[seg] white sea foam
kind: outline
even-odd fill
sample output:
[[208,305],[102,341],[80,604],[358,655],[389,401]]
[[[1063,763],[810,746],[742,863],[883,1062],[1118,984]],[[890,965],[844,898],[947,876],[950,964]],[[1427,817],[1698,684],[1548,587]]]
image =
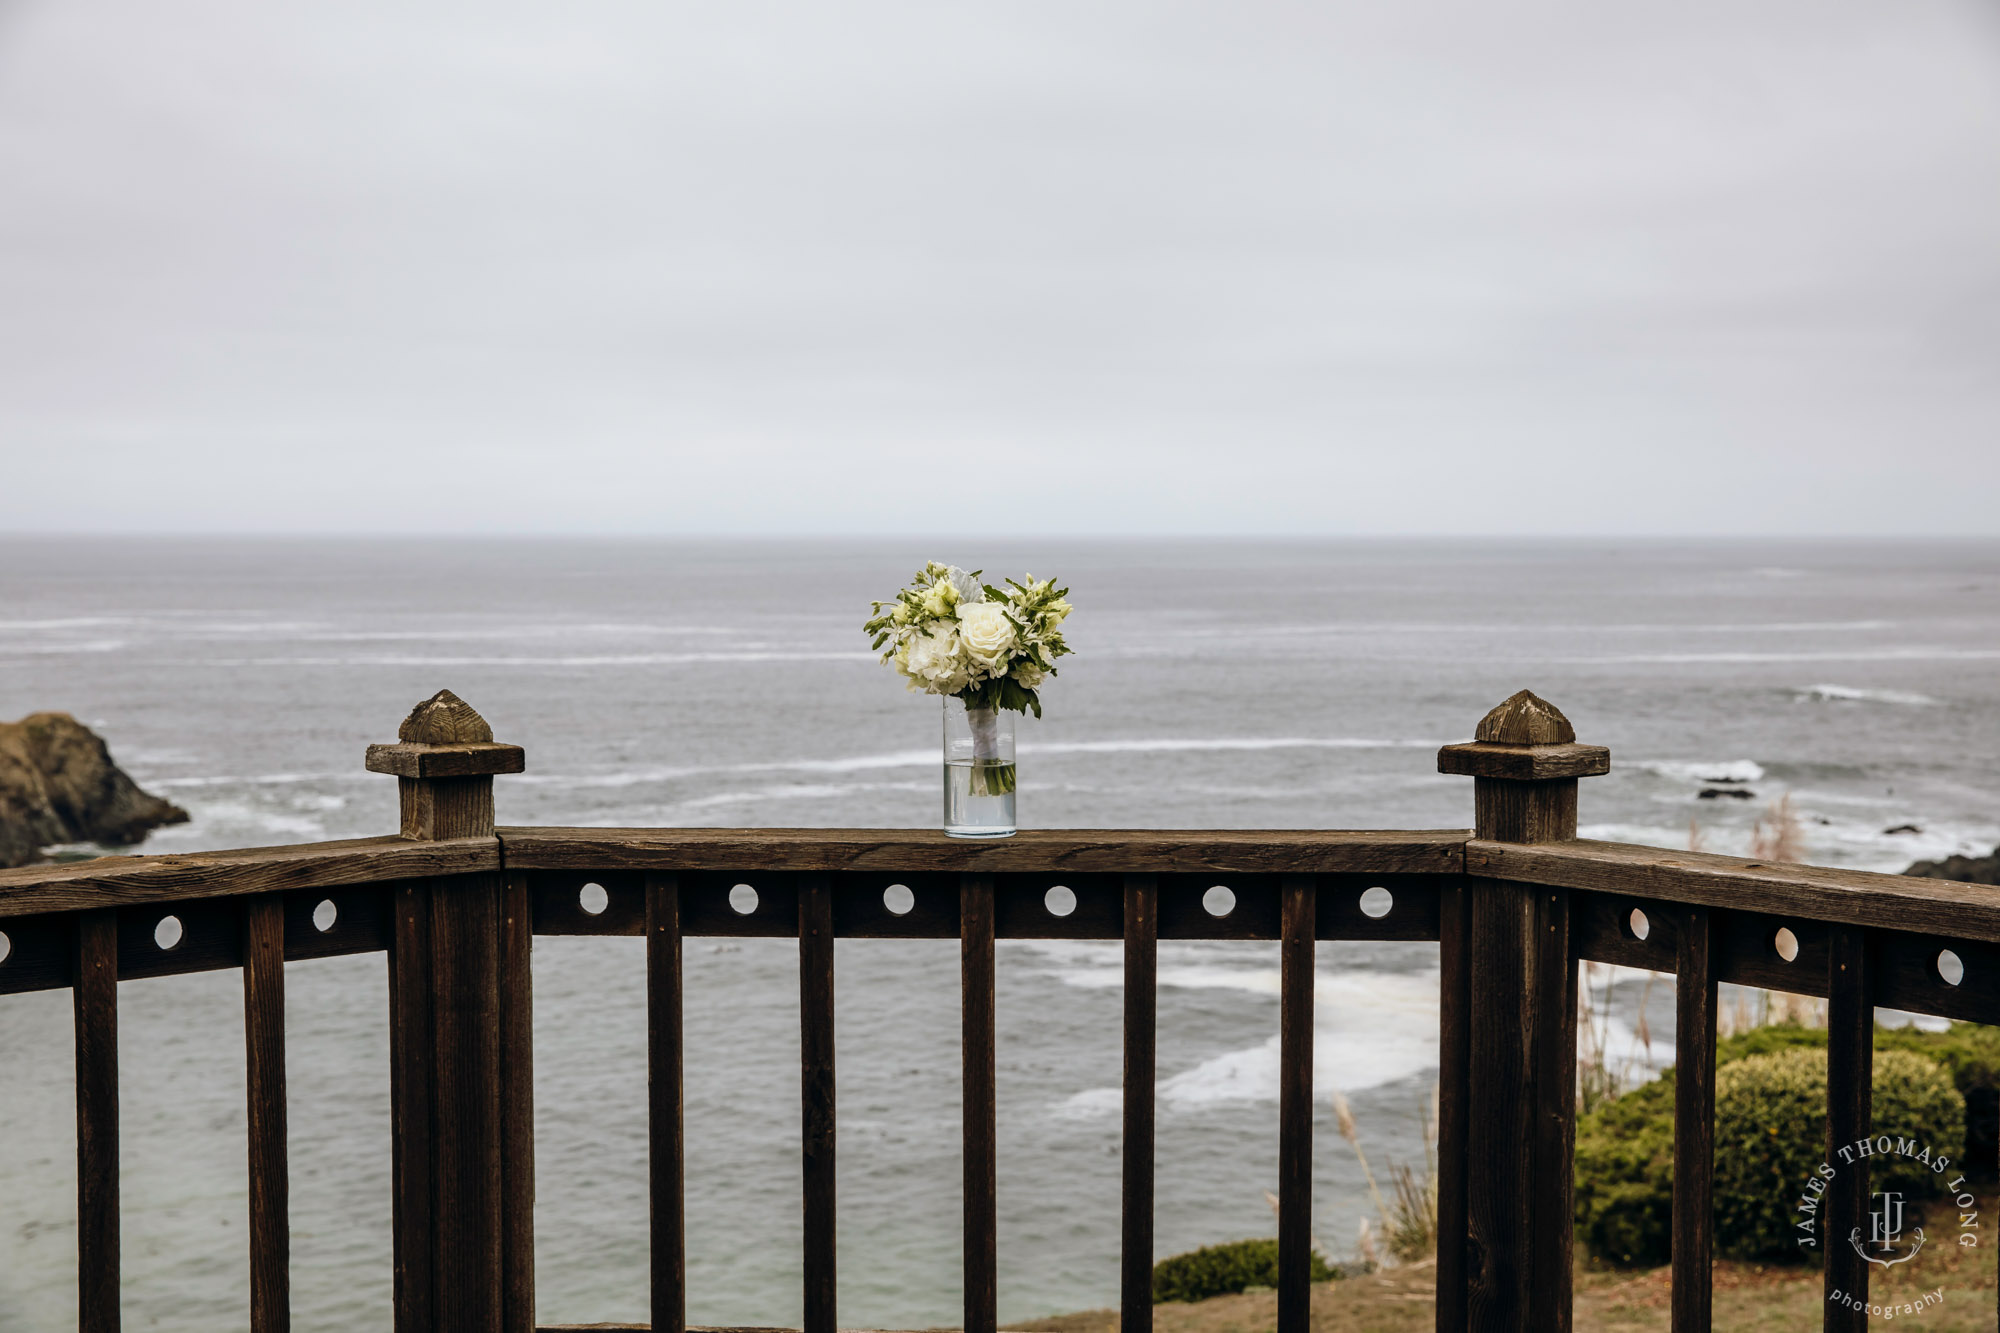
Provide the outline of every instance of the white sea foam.
[[[1315,1084],[1318,1094],[1365,1089],[1405,1079],[1437,1064],[1439,974],[1434,968],[1410,973],[1349,969],[1319,972],[1315,980]],[[1253,1046],[1220,1052],[1158,1082],[1157,1093],[1164,1106],[1185,1110],[1234,1101],[1276,1102],[1279,1084],[1279,1038],[1276,1034]],[[1278,968],[1202,958],[1197,947],[1178,946],[1174,960],[1163,957],[1157,979],[1163,989],[1233,990],[1261,996],[1277,996],[1281,977]],[[1121,986],[1120,946],[1070,941],[1037,941],[1028,946],[1061,965],[1053,973],[1064,984],[1095,989]],[[1119,1088],[1081,1090],[1053,1108],[1063,1118],[1093,1118],[1115,1113],[1122,1102]]]
[[700,776],[729,773],[745,774],[769,772],[850,773],[884,769],[933,766],[940,764],[939,751],[927,749],[892,752],[828,759],[802,759],[708,766],[652,766],[588,775],[526,774],[509,777],[509,783],[563,787],[613,789],[676,781]]
[[[1916,815],[1883,817],[1880,823],[1821,816],[1816,806],[1869,805],[1823,794],[1795,792],[1801,817],[1802,858],[1806,863],[1897,874],[1916,860],[1936,860],[1951,855],[1985,855],[2000,844],[2000,823],[1933,822]],[[1689,831],[1685,826],[1669,827],[1619,823],[1600,823],[1579,827],[1583,838],[1680,850],[1688,848]],[[1749,818],[1762,807],[1756,806],[1729,824],[1701,819],[1702,851],[1731,856],[1751,855]],[[1885,830],[1906,823],[1917,825],[1918,833],[1890,833]]]
[[[830,758],[804,758],[709,766],[649,766],[595,774],[526,774],[508,777],[508,783],[611,789],[660,783],[719,773],[799,772],[804,773],[851,773],[882,769],[936,767],[941,761],[936,749],[914,749]],[[1433,749],[1444,742],[1432,740],[1396,740],[1360,738],[1239,738],[1149,738],[1021,744],[1017,750],[1025,756],[1106,753],[1244,752],[1297,749],[1370,750],[1393,749]]]
[[436,628],[405,630],[372,629],[350,630],[325,630],[276,636],[316,643],[507,641],[538,638],[565,638],[586,635],[677,635],[710,636],[752,633],[745,627],[635,623],[568,623],[557,621],[482,627]]
[[1026,743],[1019,746],[1021,753],[1054,754],[1231,751],[1264,751],[1288,749],[1434,749],[1447,742],[1434,740],[1356,738],[1255,737],[1249,738],[1143,738],[1047,743]]
[[[1553,633],[1626,634],[1832,633],[1878,631],[1894,628],[1896,622],[1885,620],[1854,620],[1842,621],[1700,623],[1692,624],[1654,623],[1605,624],[1530,622],[1499,623],[1374,621],[1326,622],[1261,626],[1257,631],[1260,635],[1371,634],[1477,634],[1535,636]],[[1227,626],[1220,628],[1189,628],[1176,637],[1241,638],[1241,627]]]
[[321,821],[304,815],[271,810],[244,801],[215,801],[195,805],[190,812],[193,818],[189,824],[172,827],[153,835],[163,841],[192,841],[205,845],[215,845],[218,829],[247,830],[305,841],[326,837],[326,827]]
[[[1690,832],[1686,825],[1662,826],[1607,822],[1579,825],[1578,836],[1587,840],[1631,843],[1642,846],[1679,850],[1686,849]],[[1705,850],[1722,851],[1726,849],[1715,845],[1706,845]],[[1708,837],[1708,831],[1704,826],[1704,839]]]
[[286,773],[250,776],[224,775],[185,777],[160,779],[147,784],[154,787],[175,789],[243,786],[250,787],[325,782],[376,781],[376,777],[362,770],[351,773]]
[[128,646],[125,639],[94,639],[40,643],[9,643],[0,649],[0,656],[47,656],[71,654],[92,654],[118,652]]
[[1765,776],[1765,769],[1754,761],[1746,759],[1697,761],[1643,761],[1635,766],[1673,780],[1691,783],[1747,783],[1761,781]]
[[214,634],[233,638],[250,636],[297,637],[323,629],[326,622],[316,621],[252,619],[203,622],[182,626],[180,632],[191,635]]
[[2000,660],[2000,649],[1958,649],[1938,647],[1887,648],[1788,652],[1726,651],[1703,653],[1666,653],[1618,654],[1512,659],[1519,662],[1541,662],[1570,665],[1707,664],[1751,664],[1984,661]]
[[712,809],[735,805],[752,804],[773,800],[817,800],[849,797],[862,792],[884,790],[930,790],[930,784],[909,782],[895,783],[813,784],[785,784],[753,789],[715,793],[675,804],[675,809],[686,811]]
[[691,665],[716,663],[817,662],[876,662],[876,654],[863,651],[798,651],[744,650],[740,651],[669,652],[549,656],[505,655],[425,655],[299,656],[203,659],[194,665],[221,667],[606,667]]
[[1920,693],[1886,689],[1870,689],[1828,684],[1820,684],[1802,688],[1796,695],[1802,701],[1835,702],[1862,702],[1924,707],[1939,705],[1942,701]]
[[132,623],[130,617],[112,616],[108,617],[75,617],[37,620],[0,620],[0,631],[37,631],[91,627]]

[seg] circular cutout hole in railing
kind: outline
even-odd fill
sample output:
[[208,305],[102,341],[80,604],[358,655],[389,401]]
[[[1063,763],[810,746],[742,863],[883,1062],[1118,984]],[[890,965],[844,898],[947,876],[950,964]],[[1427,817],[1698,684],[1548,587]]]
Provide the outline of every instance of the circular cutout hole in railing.
[[1380,919],[1387,916],[1394,906],[1393,894],[1387,888],[1380,886],[1373,886],[1363,892],[1359,899],[1359,907],[1363,914],[1372,919]]
[[1641,909],[1635,907],[1629,911],[1626,922],[1627,931],[1634,940],[1645,941],[1650,935],[1650,922],[1646,913]]
[[1935,961],[1935,966],[1939,976],[1948,985],[1957,986],[1962,983],[1965,971],[1963,961],[1954,951],[1947,949],[1939,953]]
[[1800,950],[1799,942],[1795,934],[1789,928],[1781,927],[1776,932],[1773,938],[1773,949],[1782,960],[1788,963],[1796,961]]
[[754,887],[745,883],[739,883],[731,888],[728,895],[728,902],[731,909],[739,915],[747,916],[756,912],[759,902],[759,896]]
[[157,947],[164,951],[171,951],[181,943],[184,935],[184,928],[178,917],[169,915],[162,918],[156,925],[153,935]]
[[315,930],[322,934],[331,930],[338,920],[338,909],[331,899],[326,899],[317,904],[312,913],[311,920]]
[[1044,896],[1044,906],[1052,916],[1065,917],[1073,913],[1078,904],[1073,890],[1064,885],[1056,885],[1048,889]]
[[1233,910],[1236,904],[1236,896],[1231,888],[1223,885],[1215,885],[1204,892],[1201,903],[1210,916],[1220,918],[1228,916]]
[[4,963],[11,953],[11,942],[5,932],[0,932],[0,963]]
[[892,884],[885,889],[883,895],[884,908],[893,915],[900,917],[908,914],[914,908],[914,893],[908,886],[900,884]]
[[580,908],[586,913],[593,916],[600,915],[607,909],[609,900],[608,892],[602,885],[592,882],[583,885],[579,890],[578,901]]

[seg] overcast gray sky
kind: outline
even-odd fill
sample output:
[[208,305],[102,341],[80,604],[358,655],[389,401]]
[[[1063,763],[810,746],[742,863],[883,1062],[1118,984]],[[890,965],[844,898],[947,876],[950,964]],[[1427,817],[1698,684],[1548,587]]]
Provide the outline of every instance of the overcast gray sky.
[[2000,4],[1945,0],[1161,3],[388,0],[0,0],[0,529],[699,532],[1707,532],[2000,533]]

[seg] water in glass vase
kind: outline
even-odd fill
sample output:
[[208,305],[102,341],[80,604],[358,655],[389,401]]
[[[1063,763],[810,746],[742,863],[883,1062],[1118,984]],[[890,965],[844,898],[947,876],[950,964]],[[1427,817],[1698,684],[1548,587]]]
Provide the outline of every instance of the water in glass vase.
[[944,833],[958,837],[1006,837],[1015,832],[1015,795],[1017,782],[1014,749],[1014,715],[999,709],[967,709],[962,701],[948,697],[944,701]]
[[944,831],[952,837],[1004,837],[1015,833],[1015,769],[1013,763],[994,760],[968,760],[961,762],[947,762],[944,767],[945,798]]

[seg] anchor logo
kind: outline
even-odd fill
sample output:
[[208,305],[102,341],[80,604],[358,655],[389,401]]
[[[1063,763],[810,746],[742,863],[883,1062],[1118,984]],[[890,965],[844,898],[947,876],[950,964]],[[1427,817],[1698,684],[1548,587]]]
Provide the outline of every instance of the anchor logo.
[[1894,1254],[1903,1231],[1904,1213],[1904,1196],[1898,1192],[1882,1191],[1872,1195],[1877,1205],[1870,1213],[1870,1237],[1864,1244],[1858,1225],[1851,1231],[1850,1242],[1857,1254],[1870,1264],[1888,1268],[1912,1260],[1925,1244],[1925,1236],[1921,1226],[1912,1230],[1914,1242],[1907,1252],[1890,1259],[1868,1253],[1871,1246],[1881,1254]]

